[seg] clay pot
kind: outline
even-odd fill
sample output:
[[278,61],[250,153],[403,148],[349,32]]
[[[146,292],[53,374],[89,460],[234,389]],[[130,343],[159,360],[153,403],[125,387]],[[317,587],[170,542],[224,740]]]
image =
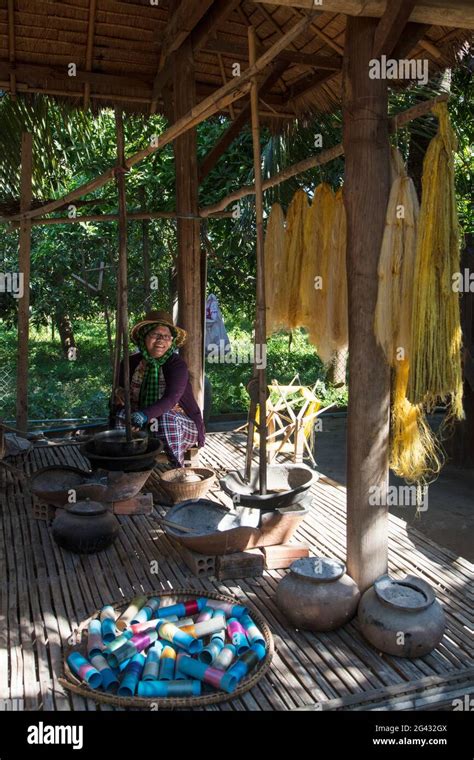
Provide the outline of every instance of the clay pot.
[[328,631],[333,630],[347,623],[355,614],[360,596],[357,584],[347,575],[344,563],[337,560],[320,557],[297,559],[290,567],[290,571],[279,583],[276,593],[276,603],[288,619],[295,627],[314,631]]
[[58,545],[67,550],[81,554],[86,554],[98,552],[110,546],[117,536],[119,529],[118,521],[105,505],[99,502],[86,500],[78,502],[63,510],[58,511],[52,525],[53,536]]
[[443,610],[430,585],[423,580],[411,575],[402,580],[393,580],[387,575],[383,575],[363,595],[359,606],[358,617],[361,631],[365,638],[378,650],[396,656],[411,658],[424,656],[436,647],[442,638],[445,630],[445,618]]

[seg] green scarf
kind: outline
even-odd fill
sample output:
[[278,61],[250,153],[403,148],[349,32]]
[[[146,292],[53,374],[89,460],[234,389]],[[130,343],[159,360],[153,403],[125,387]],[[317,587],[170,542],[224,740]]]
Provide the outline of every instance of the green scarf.
[[159,374],[160,368],[174,352],[176,345],[176,337],[174,336],[169,349],[159,358],[154,358],[147,352],[145,339],[146,335],[162,323],[156,323],[144,326],[140,331],[138,337],[138,344],[141,353],[146,362],[146,367],[142,383],[140,388],[139,403],[141,409],[150,406],[158,400],[159,388]]

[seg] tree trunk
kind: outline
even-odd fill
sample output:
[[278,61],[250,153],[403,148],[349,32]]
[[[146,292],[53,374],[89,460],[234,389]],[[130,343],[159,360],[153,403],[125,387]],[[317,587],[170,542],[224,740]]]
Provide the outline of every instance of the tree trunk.
[[346,375],[348,355],[348,349],[341,349],[336,351],[336,353],[326,375],[326,380],[334,386],[337,387],[342,387],[346,385]]
[[349,326],[349,385],[347,467],[347,569],[363,593],[375,579],[387,571],[388,519],[387,499],[390,398],[390,370],[376,341],[373,327],[377,296],[378,280],[377,269],[383,234],[390,182],[390,152],[387,110],[387,86],[385,80],[370,79],[368,73],[377,23],[374,19],[350,17],[347,22],[343,69],[343,110],[346,165],[344,200],[347,216],[347,263]]
[[66,357],[68,356],[68,352],[70,348],[76,347],[76,345],[72,323],[68,314],[58,312],[56,315],[56,322],[60,338],[61,346],[63,352]]

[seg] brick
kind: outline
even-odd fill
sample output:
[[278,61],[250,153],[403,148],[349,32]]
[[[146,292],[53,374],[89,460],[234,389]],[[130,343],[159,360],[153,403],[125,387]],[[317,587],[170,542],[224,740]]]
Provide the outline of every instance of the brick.
[[206,577],[215,575],[216,563],[216,557],[211,555],[204,555],[193,551],[172,539],[170,539],[187,566],[192,572],[195,575],[199,577]]
[[112,503],[112,507],[114,514],[125,515],[150,515],[153,510],[153,495],[149,493],[147,494],[140,494],[128,500],[118,501]]
[[253,577],[263,574],[264,566],[264,555],[260,549],[250,549],[245,551],[225,555],[217,557],[216,567],[218,580],[223,580],[237,578]]
[[308,547],[300,543],[293,544],[285,544],[263,547],[262,551],[264,555],[266,569],[283,569],[287,568],[297,559],[304,558],[309,556],[309,551]]

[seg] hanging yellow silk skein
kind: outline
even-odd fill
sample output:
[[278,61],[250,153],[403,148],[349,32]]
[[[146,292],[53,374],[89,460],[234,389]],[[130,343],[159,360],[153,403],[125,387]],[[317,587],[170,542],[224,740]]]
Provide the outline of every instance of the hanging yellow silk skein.
[[292,329],[300,326],[301,291],[304,242],[304,222],[308,203],[306,193],[302,190],[298,190],[295,194],[288,209],[285,245],[285,267],[283,271],[283,275],[287,290],[288,310],[288,317],[287,328]]
[[329,268],[328,296],[327,300],[328,322],[328,328],[334,351],[346,348],[348,344],[348,306],[346,260],[346,251],[347,237],[346,216],[343,198],[343,192],[342,188],[335,193],[334,208],[331,235],[331,264]]
[[288,295],[285,283],[285,217],[280,204],[276,203],[272,206],[266,229],[264,254],[265,264],[266,317],[266,327],[267,337],[280,329],[285,329],[288,323]]
[[437,133],[430,143],[424,160],[422,183],[423,190],[419,222],[415,270],[415,287],[413,293],[410,372],[408,386],[408,398],[414,403],[424,402],[432,409],[438,400],[451,402],[451,416],[459,419],[463,417],[462,398],[461,335],[459,296],[453,289],[453,275],[459,271],[460,260],[459,234],[454,185],[454,155],[457,145],[455,136],[450,123],[446,103],[436,103],[432,110],[439,120]]
[[332,236],[335,205],[335,197],[330,185],[323,183],[316,188],[311,206],[306,212],[304,231],[304,252],[301,283],[301,301],[300,324],[307,328],[309,340],[316,347],[318,354],[324,363],[329,363],[334,351],[328,316],[328,299],[330,279],[329,273],[332,266]]

